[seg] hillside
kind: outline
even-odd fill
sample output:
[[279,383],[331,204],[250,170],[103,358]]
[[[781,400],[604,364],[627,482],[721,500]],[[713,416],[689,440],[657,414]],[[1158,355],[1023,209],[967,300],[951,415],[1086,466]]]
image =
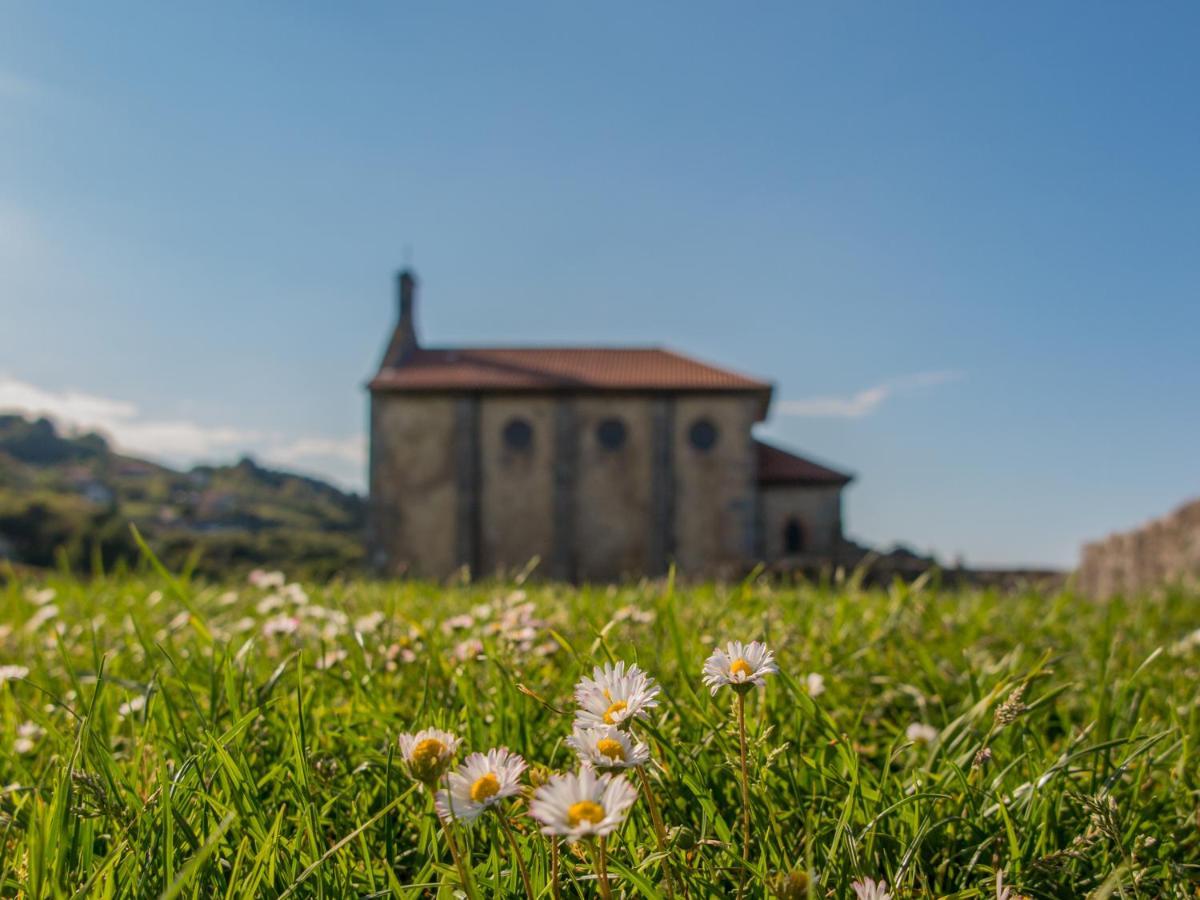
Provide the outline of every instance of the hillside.
[[134,522],[157,552],[170,565],[183,568],[191,559],[199,572],[213,573],[254,566],[286,565],[316,574],[327,574],[357,565],[362,557],[361,537],[365,518],[365,500],[316,479],[263,468],[248,458],[230,466],[199,466],[184,472],[115,452],[100,434],[61,435],[48,420],[29,421],[17,415],[0,416],[0,557],[35,566],[55,566],[61,553],[74,568],[100,562],[107,567],[136,558],[137,551],[127,525]]

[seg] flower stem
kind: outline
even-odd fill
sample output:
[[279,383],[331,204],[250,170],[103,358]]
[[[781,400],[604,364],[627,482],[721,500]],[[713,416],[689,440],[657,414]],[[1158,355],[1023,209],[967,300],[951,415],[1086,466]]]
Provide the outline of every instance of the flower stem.
[[435,817],[440,823],[452,856],[456,866],[463,889],[471,898],[476,896],[473,883],[468,877],[464,863],[450,829],[448,823],[435,813]]
[[497,807],[496,812],[510,845],[512,853],[520,872],[528,900],[534,900],[534,894],[530,877],[524,860],[519,849],[515,836],[505,815]]
[[743,830],[742,869],[738,893],[739,898],[743,895],[750,852],[750,808],[748,778],[747,747],[745,716],[745,693],[740,690],[737,694],[737,712],[739,736],[742,783]]
[[[636,770],[639,776],[657,839],[658,846],[660,851],[667,855],[667,841],[665,827],[647,775],[643,766],[637,766]],[[669,856],[664,855],[662,862],[668,897],[674,897],[673,883]]]
[[611,900],[611,892],[607,873],[606,850],[606,838],[602,835],[598,841],[598,849],[595,858],[596,869],[600,891],[603,900]]
[[560,900],[559,867],[559,843],[557,837],[550,837],[551,849],[551,870],[552,892],[553,900]]

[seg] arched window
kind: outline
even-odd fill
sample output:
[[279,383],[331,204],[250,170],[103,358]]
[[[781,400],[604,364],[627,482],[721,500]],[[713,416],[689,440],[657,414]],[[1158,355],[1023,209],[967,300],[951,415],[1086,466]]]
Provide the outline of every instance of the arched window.
[[532,445],[533,433],[532,426],[524,418],[514,417],[505,425],[502,434],[505,445],[510,449],[519,451],[528,449]]
[[716,425],[710,420],[706,418],[700,418],[693,423],[689,430],[689,440],[693,447],[701,451],[707,451],[714,447],[717,442],[719,435]]
[[624,423],[618,418],[610,418],[600,422],[596,429],[596,439],[603,448],[610,450],[616,450],[621,448],[625,442],[626,436],[626,429]]
[[804,527],[798,518],[792,517],[787,520],[783,530],[783,540],[784,550],[787,555],[796,555],[804,552],[805,538]]

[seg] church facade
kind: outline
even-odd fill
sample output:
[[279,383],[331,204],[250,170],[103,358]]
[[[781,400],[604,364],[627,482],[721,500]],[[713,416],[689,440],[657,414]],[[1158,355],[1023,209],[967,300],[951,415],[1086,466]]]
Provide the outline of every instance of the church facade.
[[572,581],[605,581],[665,573],[673,563],[687,577],[730,577],[758,562],[804,565],[836,559],[843,544],[840,494],[852,477],[756,439],[752,428],[768,416],[772,385],[659,348],[528,347],[428,348],[419,343],[415,322],[416,278],[406,270],[397,279],[399,318],[378,372],[370,382],[369,555],[375,567],[387,573],[439,579],[465,569],[482,576],[520,570],[536,562],[539,574]]

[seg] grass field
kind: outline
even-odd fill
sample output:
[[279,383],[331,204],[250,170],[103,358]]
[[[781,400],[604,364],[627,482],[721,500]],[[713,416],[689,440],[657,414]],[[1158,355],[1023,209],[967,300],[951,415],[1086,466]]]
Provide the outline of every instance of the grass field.
[[[536,895],[551,897],[551,841],[539,833],[521,796],[471,826],[452,826],[471,884],[464,888],[425,788],[409,778],[396,741],[400,733],[438,725],[463,738],[458,758],[503,744],[530,762],[525,783],[578,766],[569,746],[575,681],[603,661],[637,662],[663,686],[658,707],[632,730],[651,746],[648,779],[669,833],[663,853],[643,794],[606,845],[612,896],[656,896],[744,896],[852,897],[854,881],[886,881],[893,897],[996,897],[998,873],[1013,897],[1192,897],[1199,881],[1200,598],[1179,593],[1097,605],[1065,595],[944,592],[929,584],[869,591],[850,583],[832,585],[634,586],[620,589],[482,584],[449,588],[416,583],[201,584],[151,571],[92,579],[10,577],[0,597],[0,897],[196,897],[525,896],[503,824],[508,824]],[[760,638],[775,650],[781,671],[746,696],[751,839],[749,858],[742,858],[740,756],[733,692],[710,695],[700,671],[714,644]],[[595,841],[561,845],[558,879],[563,897],[598,896]]]

